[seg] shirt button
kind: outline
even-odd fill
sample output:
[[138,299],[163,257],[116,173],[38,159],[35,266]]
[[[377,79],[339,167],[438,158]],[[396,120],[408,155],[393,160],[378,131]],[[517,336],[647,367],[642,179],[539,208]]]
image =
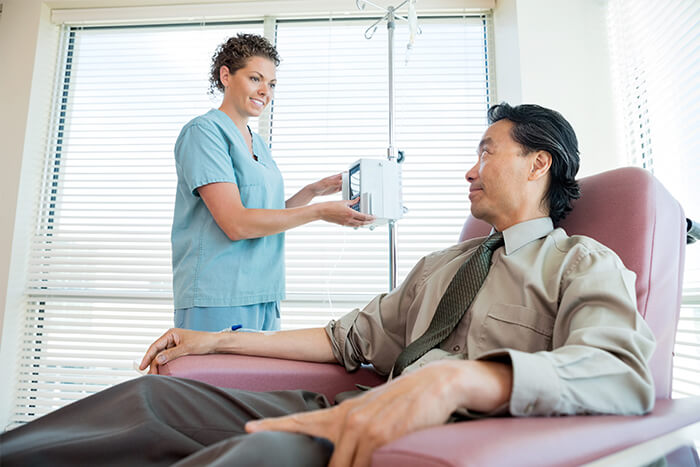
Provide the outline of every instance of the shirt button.
[[455,352],[458,352],[459,351],[461,347],[459,345],[455,345],[453,348],[454,353]]

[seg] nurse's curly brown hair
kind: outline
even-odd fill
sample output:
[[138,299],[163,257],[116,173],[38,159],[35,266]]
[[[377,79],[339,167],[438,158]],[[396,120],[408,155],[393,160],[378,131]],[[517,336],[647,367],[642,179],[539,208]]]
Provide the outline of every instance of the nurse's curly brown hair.
[[212,57],[212,62],[209,80],[209,90],[210,94],[215,94],[217,90],[222,93],[224,92],[224,87],[220,79],[219,72],[222,66],[227,66],[231,75],[237,70],[246,66],[248,59],[257,56],[269,59],[277,66],[279,67],[280,59],[276,49],[267,39],[261,36],[252,34],[239,34],[230,38],[225,42],[219,45]]

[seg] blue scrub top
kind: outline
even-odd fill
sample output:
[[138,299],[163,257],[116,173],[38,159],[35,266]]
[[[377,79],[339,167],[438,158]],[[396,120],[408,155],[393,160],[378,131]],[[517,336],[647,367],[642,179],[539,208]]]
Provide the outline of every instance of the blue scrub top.
[[239,130],[228,116],[218,109],[213,109],[205,114],[195,118],[184,126],[176,142],[174,150],[178,180],[171,239],[172,251],[174,308],[233,306],[283,300],[285,296],[284,257],[284,233],[259,238],[231,241],[219,227],[197,192],[197,188],[215,182],[229,182],[238,185],[243,206],[247,208],[281,209],[285,207],[282,176],[267,147],[259,135],[253,133],[253,151],[259,160],[254,160]]

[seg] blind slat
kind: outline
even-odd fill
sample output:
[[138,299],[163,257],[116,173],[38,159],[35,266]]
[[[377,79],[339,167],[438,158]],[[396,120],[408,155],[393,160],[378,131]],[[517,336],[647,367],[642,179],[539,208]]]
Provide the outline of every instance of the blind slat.
[[[618,120],[623,144],[620,150],[627,155],[629,163],[650,170],[681,203],[687,216],[696,220],[700,219],[700,186],[697,182],[700,172],[700,126],[697,121],[700,110],[700,93],[697,86],[700,75],[700,62],[697,58],[700,48],[700,3],[693,0],[681,0],[674,2],[672,7],[660,9],[652,2],[636,2],[632,0],[611,0],[607,5],[609,22],[608,27],[613,85],[618,105]],[[682,308],[674,356],[674,369],[679,370],[683,361],[692,361],[692,368],[687,363],[683,368],[691,370],[684,378],[679,377],[680,371],[674,371],[674,397],[700,394],[700,366],[694,363],[700,359],[700,293],[700,248],[690,244],[686,251]]]

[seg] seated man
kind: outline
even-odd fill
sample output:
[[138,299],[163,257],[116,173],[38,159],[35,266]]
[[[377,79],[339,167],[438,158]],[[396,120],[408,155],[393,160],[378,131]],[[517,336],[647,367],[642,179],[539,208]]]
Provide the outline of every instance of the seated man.
[[643,414],[653,408],[654,390],[648,363],[655,339],[636,309],[634,276],[611,250],[589,238],[569,235],[553,225],[571,210],[571,201],[580,195],[575,178],[579,163],[576,133],[559,113],[534,105],[511,106],[502,103],[488,110],[490,124],[478,147],[478,162],[466,173],[473,216],[491,223],[493,231],[487,239],[474,239],[422,258],[396,291],[376,297],[364,309],[353,311],[322,328],[271,333],[203,333],[172,328],[150,346],[140,366],[144,370],[185,355],[222,352],[344,364],[349,372],[366,362],[390,377],[387,383],[332,406],[322,395],[303,391],[252,392],[218,388],[197,381],[149,375],[112,387],[0,436],[3,465],[119,464],[196,465],[219,463],[241,465],[326,465],[369,465],[373,450],[407,433],[458,419],[489,415],[540,416],[572,414]]

